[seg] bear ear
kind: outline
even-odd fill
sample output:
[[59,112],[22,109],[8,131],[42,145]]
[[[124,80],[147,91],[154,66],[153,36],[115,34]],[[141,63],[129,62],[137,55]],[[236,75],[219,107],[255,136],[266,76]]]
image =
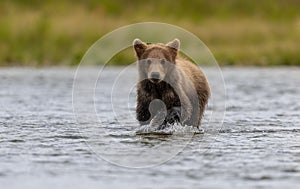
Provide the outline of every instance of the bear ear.
[[180,43],[179,39],[174,39],[174,40],[166,44],[166,45],[169,49],[169,53],[170,52],[173,59],[175,60],[178,53],[178,51],[180,47]]
[[178,51],[180,47],[180,40],[176,38],[177,39],[175,39],[172,41],[166,44],[166,46],[170,47],[177,50]]
[[133,44],[137,57],[139,57],[143,54],[147,47],[147,44],[143,42],[139,39],[134,39]]

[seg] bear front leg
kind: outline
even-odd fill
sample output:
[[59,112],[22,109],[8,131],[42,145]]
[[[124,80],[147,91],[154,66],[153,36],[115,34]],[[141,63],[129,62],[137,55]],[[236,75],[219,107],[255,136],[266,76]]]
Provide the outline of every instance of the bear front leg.
[[158,127],[159,131],[161,129],[164,129],[169,125],[167,124],[172,125],[177,122],[180,122],[180,117],[181,111],[179,106],[177,107],[172,107],[172,108],[168,110],[167,115],[165,118],[164,122]]
[[181,109],[180,120],[181,124],[189,124],[189,121],[192,115],[192,105],[189,99],[186,95],[185,93],[183,93],[179,94],[179,95],[181,102]]
[[149,108],[149,105],[152,99],[142,90],[138,90],[137,102],[136,113],[136,117],[140,124],[141,125],[146,125],[150,123],[151,119],[151,115],[148,108]]
[[[146,105],[142,106],[144,105],[141,105],[137,107],[137,112],[136,110],[137,116],[137,120],[139,121],[140,125],[145,125],[149,124],[151,119],[150,118],[151,116],[149,111],[148,111],[148,107]],[[147,108],[143,108],[146,107],[147,107]]]
[[170,124],[174,124],[176,122],[180,122],[180,113],[181,115],[180,107],[172,107],[172,108],[168,110],[168,113],[165,119],[165,122]]
[[159,99],[155,99],[150,103],[149,108],[149,110],[151,115],[151,119],[150,124],[151,126],[158,127],[162,124],[164,123],[165,117],[166,117],[168,113],[165,105],[164,102]]

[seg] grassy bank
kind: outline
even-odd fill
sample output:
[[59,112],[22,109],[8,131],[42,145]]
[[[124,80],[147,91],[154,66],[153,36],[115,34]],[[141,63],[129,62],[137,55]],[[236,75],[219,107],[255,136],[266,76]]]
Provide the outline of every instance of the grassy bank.
[[[151,1],[146,4],[142,1],[132,0],[119,0],[113,1],[109,0],[99,1],[92,0],[84,1],[68,1],[4,0],[0,2],[0,66],[18,66],[77,65],[85,52],[95,41],[108,32],[122,26],[138,22],[148,21],[165,22],[182,27],[196,34],[211,50],[221,65],[300,65],[300,13],[300,2],[296,0],[288,0],[284,1],[276,0],[252,1],[227,0],[219,1],[172,1],[168,0],[162,1]],[[122,53],[122,56],[118,57],[116,63],[125,63],[132,60],[132,53]]]

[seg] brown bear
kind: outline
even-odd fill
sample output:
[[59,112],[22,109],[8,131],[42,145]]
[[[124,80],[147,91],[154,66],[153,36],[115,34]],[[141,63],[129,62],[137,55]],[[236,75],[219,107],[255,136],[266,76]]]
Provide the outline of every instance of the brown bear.
[[137,60],[139,79],[137,86],[137,105],[136,109],[137,119],[141,125],[150,124],[156,119],[159,119],[159,129],[165,128],[168,124],[172,124],[178,122],[184,125],[189,125],[199,128],[204,111],[210,95],[210,90],[208,82],[204,74],[196,65],[179,55],[178,51],[179,51],[180,42],[177,38],[166,44],[156,43],[158,44],[145,43],[138,39],[134,39],[133,45],[138,61]]

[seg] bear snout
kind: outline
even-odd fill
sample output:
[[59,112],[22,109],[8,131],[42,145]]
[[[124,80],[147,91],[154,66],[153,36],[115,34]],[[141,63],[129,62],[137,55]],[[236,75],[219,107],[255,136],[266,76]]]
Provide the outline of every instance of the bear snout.
[[153,83],[159,83],[162,79],[161,78],[161,74],[158,72],[151,72],[149,77],[148,75],[150,81]]
[[151,78],[155,79],[159,79],[160,77],[160,73],[158,72],[152,72],[151,74]]

